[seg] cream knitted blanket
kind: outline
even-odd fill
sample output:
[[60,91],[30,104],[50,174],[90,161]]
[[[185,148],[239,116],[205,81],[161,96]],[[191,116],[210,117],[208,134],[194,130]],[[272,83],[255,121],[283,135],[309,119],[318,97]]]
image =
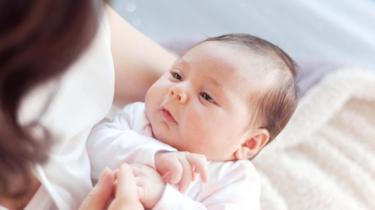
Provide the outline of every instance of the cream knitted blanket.
[[328,74],[302,97],[296,112],[288,125],[275,141],[266,148],[254,161],[262,177],[262,196],[261,201],[263,210],[375,210],[375,73],[371,72],[348,68]]

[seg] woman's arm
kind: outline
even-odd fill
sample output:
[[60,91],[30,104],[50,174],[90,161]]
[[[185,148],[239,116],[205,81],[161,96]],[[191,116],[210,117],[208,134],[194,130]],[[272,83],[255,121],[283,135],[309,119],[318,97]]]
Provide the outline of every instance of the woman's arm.
[[115,104],[121,106],[127,103],[137,101],[143,101],[147,90],[155,80],[157,80],[160,75],[169,69],[176,57],[172,54],[168,52],[156,43],[138,31],[117,14],[112,8],[107,7],[107,12],[109,17],[111,32],[111,42],[112,51],[115,67]]

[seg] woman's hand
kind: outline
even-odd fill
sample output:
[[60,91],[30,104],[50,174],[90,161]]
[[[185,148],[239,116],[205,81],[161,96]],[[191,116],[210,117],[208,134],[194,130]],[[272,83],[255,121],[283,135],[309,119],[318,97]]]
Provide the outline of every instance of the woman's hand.
[[143,205],[146,209],[152,209],[160,199],[161,198],[165,188],[165,184],[158,172],[154,169],[148,166],[140,164],[132,164],[131,166],[134,174],[135,180],[137,186],[137,190],[139,198]]
[[123,164],[120,168],[117,174],[117,178],[116,191],[114,197],[112,197],[115,186],[115,173],[109,169],[105,169],[102,173],[100,177],[98,182],[94,188],[88,195],[83,202],[79,210],[102,210],[106,209],[111,210],[120,210],[124,209],[129,210],[144,210],[144,208],[140,202],[138,197],[137,188],[134,177],[132,169],[127,164]]

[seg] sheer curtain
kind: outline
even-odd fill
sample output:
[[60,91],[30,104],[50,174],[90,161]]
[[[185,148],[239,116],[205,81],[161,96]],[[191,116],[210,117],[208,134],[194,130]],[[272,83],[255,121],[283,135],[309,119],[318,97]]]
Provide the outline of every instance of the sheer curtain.
[[315,0],[311,1],[291,0],[179,0],[172,1],[168,0],[113,0],[112,4],[116,10],[137,28],[161,44],[167,45],[195,41],[209,36],[235,32],[246,32],[262,37],[277,44],[297,59],[322,61],[340,64],[350,64],[375,69],[375,0]]

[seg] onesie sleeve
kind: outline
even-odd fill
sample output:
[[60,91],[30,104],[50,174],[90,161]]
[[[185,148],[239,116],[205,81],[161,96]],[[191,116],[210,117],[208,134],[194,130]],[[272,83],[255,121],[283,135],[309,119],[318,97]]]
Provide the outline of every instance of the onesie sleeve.
[[104,120],[93,128],[87,142],[87,147],[92,170],[91,175],[92,179],[97,179],[101,171],[106,167],[114,169],[119,167],[122,163],[126,162],[130,164],[135,163],[145,164],[151,167],[155,168],[154,157],[157,152],[164,151],[176,151],[175,149],[151,137],[141,133],[140,129],[145,126],[147,126],[147,122],[144,121],[144,116],[143,108],[138,104],[133,104],[126,107],[114,116],[113,120]]
[[166,186],[163,194],[158,203],[154,206],[153,210],[192,210],[190,209],[199,210],[260,210],[260,182],[258,174],[253,171],[232,170],[227,173],[220,173],[214,174],[211,180],[206,184],[202,184],[199,190],[199,195],[195,196],[192,196],[187,193],[180,193],[175,187],[168,184]]

